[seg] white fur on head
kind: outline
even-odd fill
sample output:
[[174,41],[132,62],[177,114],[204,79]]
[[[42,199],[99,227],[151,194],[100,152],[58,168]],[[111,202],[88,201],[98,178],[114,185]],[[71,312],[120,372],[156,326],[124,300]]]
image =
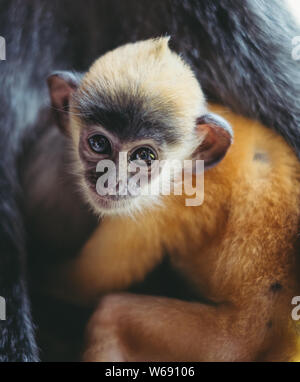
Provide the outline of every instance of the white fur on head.
[[[179,128],[186,137],[194,129],[196,119],[206,113],[205,99],[200,86],[192,70],[179,55],[171,51],[168,44],[170,37],[164,37],[127,44],[107,53],[95,61],[81,82],[79,90],[80,97],[93,97],[100,93],[109,94],[111,99],[117,99],[123,94],[135,95],[144,100],[144,108],[154,115],[159,115],[161,119],[168,118],[168,123],[171,114],[174,124],[174,129]],[[71,130],[77,134],[76,129]]]

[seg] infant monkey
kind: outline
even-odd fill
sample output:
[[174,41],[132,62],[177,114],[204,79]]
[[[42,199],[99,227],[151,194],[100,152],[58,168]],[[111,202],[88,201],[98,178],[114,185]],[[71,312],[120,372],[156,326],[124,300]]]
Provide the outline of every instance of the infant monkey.
[[[297,331],[290,317],[292,296],[299,295],[295,248],[299,218],[300,166],[294,154],[281,137],[259,124],[236,115],[218,106],[209,107],[217,114],[209,112],[200,86],[189,66],[168,47],[168,37],[125,45],[99,58],[83,77],[63,72],[54,73],[48,80],[52,104],[56,112],[57,124],[72,142],[75,169],[85,199],[102,220],[75,260],[63,266],[53,276],[53,289],[63,298],[82,303],[94,303],[103,294],[124,291],[135,282],[140,281],[167,255],[171,263],[199,296],[199,301],[187,302],[175,299],[127,294],[115,294],[104,297],[90,322],[87,332],[87,348],[83,360],[116,361],[219,361],[290,360],[297,355]],[[171,180],[166,178],[166,163],[176,161],[194,160],[188,172],[195,182],[203,167],[196,165],[195,160],[204,160],[205,180],[204,202],[200,205],[187,206],[188,195],[184,192],[180,195],[144,194],[142,185],[137,192],[136,171],[131,174],[129,167],[139,164],[151,184],[164,184]],[[155,161],[164,161],[159,171],[152,173]],[[117,191],[113,194],[99,192],[113,187]],[[233,128],[235,137],[232,145],[232,129],[221,115],[225,116]],[[115,169],[107,169],[110,163],[115,164]],[[198,302],[204,297],[207,303]]]

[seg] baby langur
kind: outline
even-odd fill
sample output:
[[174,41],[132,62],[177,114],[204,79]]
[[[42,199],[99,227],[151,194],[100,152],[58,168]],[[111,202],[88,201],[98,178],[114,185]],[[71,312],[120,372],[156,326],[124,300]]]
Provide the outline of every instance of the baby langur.
[[[85,197],[96,213],[103,219],[75,260],[64,265],[53,277],[52,284],[61,297],[80,303],[94,303],[103,294],[125,290],[134,282],[143,280],[167,252],[172,264],[206,303],[181,301],[171,298],[117,294],[104,297],[90,322],[87,332],[87,347],[84,360],[119,361],[223,361],[288,360],[297,354],[297,331],[290,317],[292,297],[300,293],[297,277],[295,244],[300,213],[299,192],[300,166],[294,154],[281,137],[257,123],[235,115],[220,107],[210,107],[217,115],[208,111],[201,88],[189,66],[168,47],[168,37],[123,46],[99,58],[82,78],[74,74],[58,72],[49,77],[48,83],[58,125],[73,142],[74,164]],[[195,164],[195,160],[204,160],[205,179],[205,198],[201,205],[190,207],[186,205],[187,195],[143,194],[143,186],[135,193],[129,187],[137,173],[128,171],[131,165],[141,164],[152,184],[165,182],[166,163],[172,160],[194,160],[189,172],[195,183],[201,169]],[[98,192],[101,176],[104,180],[99,188],[115,189],[115,194]],[[159,171],[152,173],[155,161],[165,161]],[[229,124],[218,114],[224,115],[233,127],[235,138],[232,145],[232,131]],[[106,169],[112,161],[115,169]]]
[[[143,199],[143,190],[140,185],[140,192],[134,194],[133,186],[136,182],[129,175],[128,169],[142,162],[146,173],[152,169],[151,180],[161,173],[160,181],[164,181],[164,171],[153,171],[153,163],[156,159],[162,163],[175,160],[179,163],[186,159],[204,159],[206,167],[212,166],[222,159],[231,143],[232,131],[228,123],[220,117],[208,113],[202,91],[192,71],[177,54],[171,52],[168,46],[168,37],[124,46],[109,53],[97,60],[80,82],[78,77],[65,73],[55,73],[48,80],[53,105],[57,112],[58,124],[66,133],[71,135],[75,150],[75,165],[86,198],[97,214],[133,213],[144,208],[144,204],[155,203],[154,198],[149,198],[150,191]],[[73,92],[73,96],[70,105],[70,116],[58,112],[66,105]],[[113,161],[118,172],[108,171],[105,176],[104,170],[109,161]],[[105,181],[115,189],[115,177],[118,183],[115,192],[104,195],[101,191],[110,190]],[[125,156],[125,163],[118,163]]]

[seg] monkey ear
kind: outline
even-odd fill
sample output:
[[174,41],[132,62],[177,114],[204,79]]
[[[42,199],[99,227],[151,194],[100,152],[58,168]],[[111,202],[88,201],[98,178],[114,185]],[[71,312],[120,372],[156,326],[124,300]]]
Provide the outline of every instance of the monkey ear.
[[57,125],[63,133],[68,134],[69,126],[69,105],[71,96],[75,92],[79,85],[82,76],[80,73],[63,71],[58,71],[53,73],[47,78],[47,82],[52,106]]
[[233,140],[233,132],[231,127],[228,122],[221,117],[215,114],[209,113],[197,119],[197,133],[204,138],[201,143],[195,151],[193,155],[193,159],[204,160],[204,166],[205,170],[214,166],[222,160],[226,154]]

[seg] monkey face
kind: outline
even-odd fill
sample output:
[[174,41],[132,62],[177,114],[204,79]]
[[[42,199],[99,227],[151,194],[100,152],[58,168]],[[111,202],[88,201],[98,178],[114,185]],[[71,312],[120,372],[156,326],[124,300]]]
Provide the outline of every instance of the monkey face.
[[152,205],[161,199],[160,184],[172,182],[171,177],[165,178],[165,163],[161,166],[162,161],[205,160],[205,167],[211,167],[222,159],[231,143],[232,131],[223,119],[207,113],[204,96],[200,86],[191,69],[180,57],[168,48],[168,39],[157,39],[126,45],[106,54],[98,59],[83,77],[73,73],[57,72],[48,78],[48,83],[52,104],[56,113],[57,124],[65,134],[72,137],[74,151],[76,155],[76,168],[79,172],[83,192],[89,203],[97,213],[113,213],[137,211],[146,205]]
[[[113,134],[102,126],[98,125],[83,128],[80,136],[78,148],[78,155],[82,171],[82,181],[85,185],[85,190],[88,196],[89,201],[97,212],[103,213],[111,213],[125,211],[135,208],[144,198],[145,187],[149,187],[149,185],[159,177],[159,170],[158,166],[160,157],[161,150],[156,142],[150,139],[130,140],[121,140],[117,135]],[[154,201],[153,194],[151,200]]]

